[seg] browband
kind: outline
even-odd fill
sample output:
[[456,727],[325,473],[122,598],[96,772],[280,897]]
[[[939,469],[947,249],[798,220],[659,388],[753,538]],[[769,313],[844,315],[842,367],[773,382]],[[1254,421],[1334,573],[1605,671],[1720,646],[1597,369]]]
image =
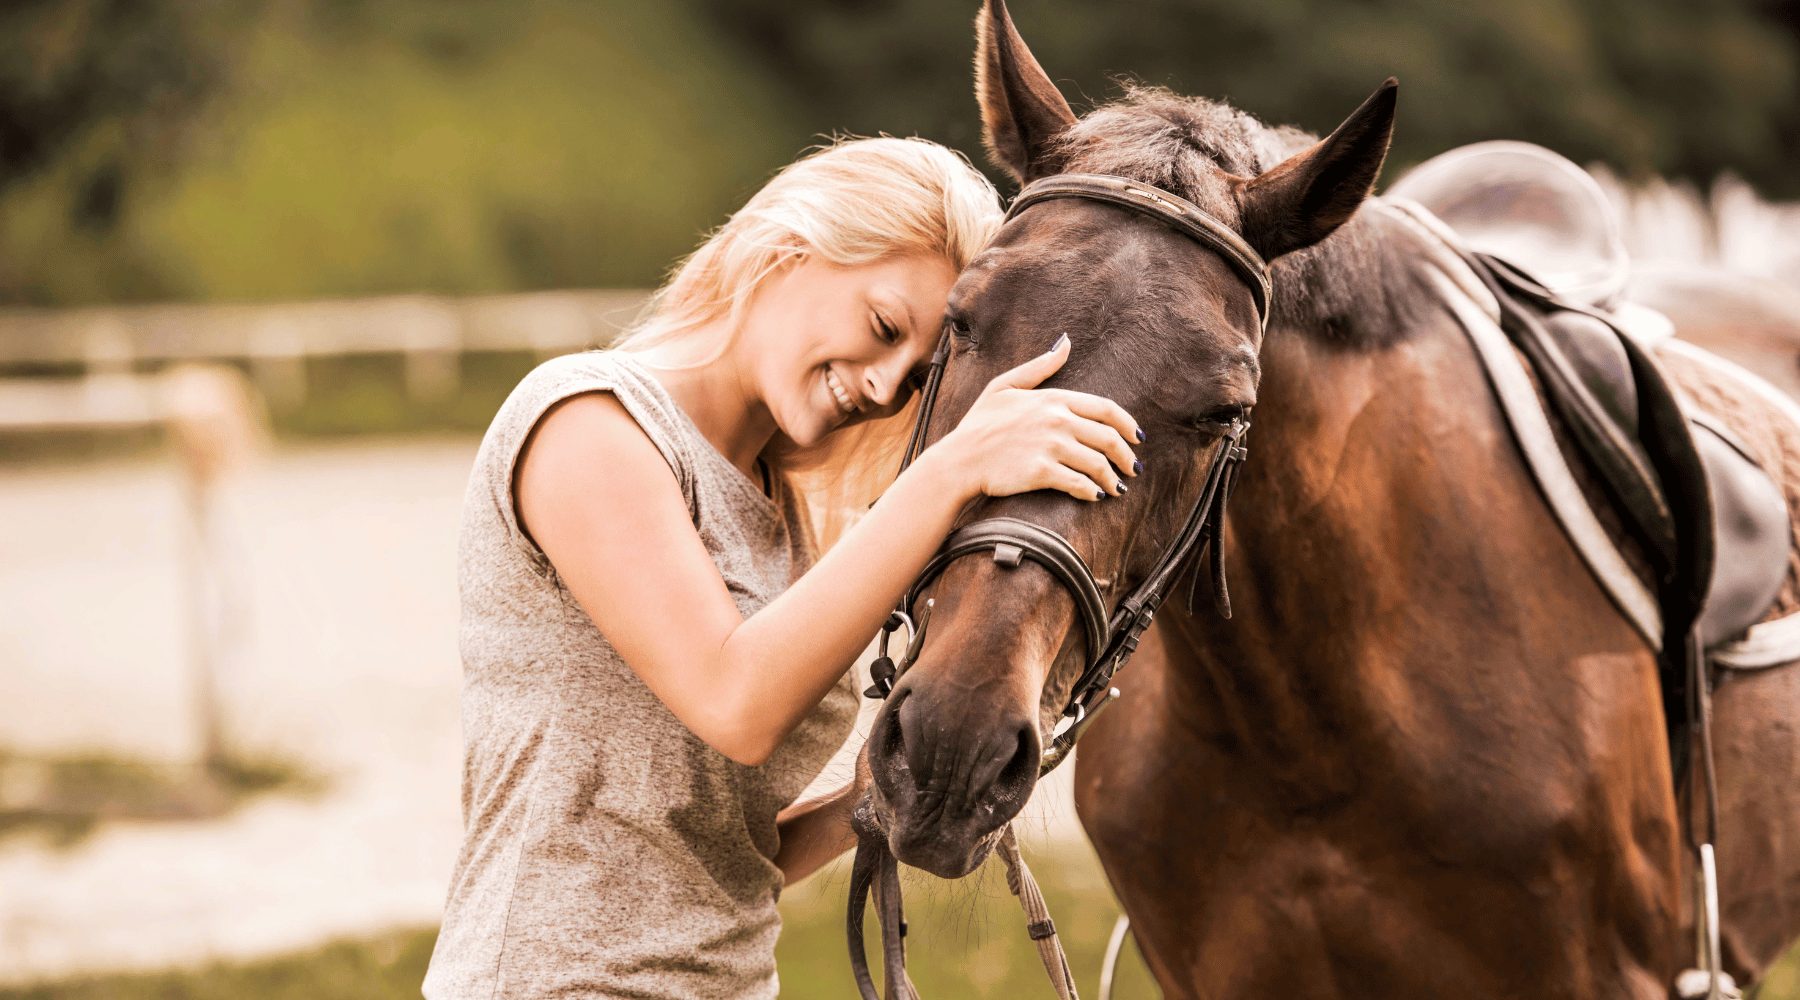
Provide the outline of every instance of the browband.
[[1190,202],[1161,189],[1114,175],[1066,173],[1047,176],[1025,187],[1013,201],[1005,216],[1008,221],[1026,208],[1048,200],[1071,197],[1110,203],[1150,216],[1217,252],[1245,278],[1257,306],[1261,330],[1266,331],[1269,319],[1272,285],[1269,266],[1245,240],[1229,227]]

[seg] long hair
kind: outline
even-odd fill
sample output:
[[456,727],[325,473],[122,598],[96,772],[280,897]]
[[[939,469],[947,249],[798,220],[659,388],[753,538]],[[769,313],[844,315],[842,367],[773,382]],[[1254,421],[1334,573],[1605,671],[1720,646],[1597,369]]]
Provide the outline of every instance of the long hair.
[[[687,338],[710,326],[727,331],[693,365],[714,361],[739,335],[747,308],[762,285],[788,265],[810,254],[837,266],[859,266],[898,255],[935,254],[960,272],[991,238],[1002,220],[998,196],[992,185],[960,154],[926,139],[840,138],[789,164],[674,269],[668,281],[652,298],[643,317],[613,348],[635,351]],[[815,541],[821,550],[834,542],[892,481],[918,403],[914,398],[896,414],[844,428],[803,449],[778,433],[764,453],[764,460],[807,499]]]

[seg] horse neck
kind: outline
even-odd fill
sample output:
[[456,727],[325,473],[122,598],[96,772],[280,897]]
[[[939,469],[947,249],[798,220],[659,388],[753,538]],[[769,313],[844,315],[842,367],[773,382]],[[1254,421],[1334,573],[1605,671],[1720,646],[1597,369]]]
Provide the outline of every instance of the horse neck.
[[[1247,463],[1228,515],[1226,556],[1236,617],[1169,615],[1164,626],[1174,710],[1216,744],[1242,747],[1269,765],[1328,787],[1354,780],[1350,772],[1370,764],[1355,754],[1392,737],[1396,715],[1420,698],[1444,700],[1449,718],[1459,697],[1482,703],[1481,683],[1504,683],[1526,664],[1559,654],[1536,640],[1551,609],[1539,596],[1594,605],[1583,610],[1597,634],[1568,637],[1573,643],[1630,644],[1634,639],[1575,559],[1518,457],[1465,333],[1442,302],[1406,299],[1431,286],[1419,270],[1430,265],[1420,246],[1396,243],[1353,263],[1314,258],[1290,270],[1324,286],[1320,296],[1279,309],[1261,355],[1263,371]],[[1340,249],[1411,239],[1394,219],[1364,213]],[[1370,317],[1383,311],[1397,326],[1383,329]],[[1554,684],[1534,684],[1533,691],[1554,698]],[[1502,710],[1533,711],[1516,699]],[[1353,282],[1333,267],[1354,267]]]

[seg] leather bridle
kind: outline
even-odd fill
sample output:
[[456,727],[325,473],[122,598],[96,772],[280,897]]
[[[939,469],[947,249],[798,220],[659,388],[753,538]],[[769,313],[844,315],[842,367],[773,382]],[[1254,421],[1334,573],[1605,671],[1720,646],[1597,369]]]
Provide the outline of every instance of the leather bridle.
[[[885,698],[922,643],[926,619],[914,630],[910,624],[919,595],[956,559],[990,550],[997,565],[1014,569],[1026,558],[1045,568],[1072,595],[1086,635],[1088,658],[1063,713],[1074,720],[1053,742],[1040,763],[1040,777],[1065,760],[1088,721],[1118,692],[1110,686],[1113,676],[1126,663],[1183,570],[1204,544],[1211,544],[1211,573],[1216,607],[1227,619],[1231,614],[1223,560],[1223,517],[1240,465],[1248,455],[1242,440],[1250,424],[1246,414],[1213,424],[1224,442],[1214,455],[1201,490],[1178,535],[1145,578],[1109,615],[1101,588],[1085,560],[1063,536],[1048,528],[1012,517],[994,517],[973,522],[954,531],[912,584],[886,628],[889,633],[904,619],[914,632],[905,660],[897,669],[885,654],[875,663],[869,696]],[[1114,175],[1058,174],[1036,181],[1020,192],[1004,217],[1009,222],[1031,207],[1056,199],[1076,198],[1118,206],[1153,218],[1220,255],[1244,279],[1254,299],[1261,333],[1267,329],[1272,289],[1269,266],[1236,232],[1192,203],[1159,188]],[[900,466],[902,473],[920,453],[951,351],[953,335],[947,326],[929,363],[917,417]]]
[[[1212,458],[1198,498],[1176,537],[1145,578],[1109,615],[1102,589],[1085,560],[1063,536],[1048,528],[1012,516],[985,518],[954,531],[916,579],[884,626],[867,696],[885,699],[921,650],[929,622],[930,600],[915,627],[912,618],[919,595],[956,559],[991,550],[996,565],[1013,569],[1027,558],[1045,568],[1072,595],[1086,635],[1088,658],[1063,713],[1074,720],[1054,739],[1040,761],[1040,778],[1067,758],[1088,722],[1119,693],[1110,680],[1129,658],[1183,570],[1204,543],[1211,548],[1211,577],[1217,610],[1231,617],[1222,556],[1224,513],[1241,463],[1248,457],[1242,440],[1249,427],[1247,411],[1227,421],[1210,422],[1223,440]],[[1259,254],[1227,226],[1185,200],[1154,187],[1113,175],[1059,174],[1029,184],[1012,203],[1005,217],[1008,222],[1036,204],[1059,198],[1078,198],[1119,206],[1154,218],[1220,255],[1244,278],[1256,303],[1260,333],[1267,330],[1271,297],[1270,270]],[[851,824],[858,837],[846,926],[852,968],[862,1000],[878,1000],[863,944],[863,912],[872,891],[877,902],[889,1000],[918,1000],[905,968],[904,923],[897,867],[871,800],[865,797],[854,810]],[[1078,1000],[1054,925],[1008,824],[997,846],[1008,869],[1008,884],[1025,909],[1030,933],[1060,1000]],[[916,420],[900,465],[903,473],[922,449],[953,343],[948,324],[931,359]],[[911,633],[898,666],[887,654],[888,637],[904,623]]]

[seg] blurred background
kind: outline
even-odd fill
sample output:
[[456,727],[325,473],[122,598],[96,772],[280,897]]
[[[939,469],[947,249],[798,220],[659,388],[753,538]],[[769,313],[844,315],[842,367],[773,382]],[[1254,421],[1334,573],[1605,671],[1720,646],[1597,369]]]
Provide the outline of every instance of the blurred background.
[[[416,997],[460,834],[455,539],[463,485],[481,430],[517,379],[543,358],[609,342],[670,265],[777,168],[828,133],[919,135],[958,147],[984,168],[971,86],[973,0],[15,0],[0,6],[0,998]],[[1078,109],[1117,95],[1122,77],[1228,100],[1266,120],[1327,132],[1390,73],[1405,84],[1389,179],[1444,149],[1487,138],[1529,139],[1588,165],[1623,215],[1630,252],[1649,269],[1731,271],[1787,316],[1800,313],[1800,2],[1788,0],[1014,0],[1019,30]],[[930,996],[996,996],[1043,989],[1034,953],[1000,879],[911,887],[918,984]],[[1081,983],[1091,984],[1116,908],[1075,823],[1062,783],[1032,807],[1033,854]],[[795,996],[849,992],[840,936],[844,873],[836,869],[788,892],[781,974]],[[1773,345],[1760,371],[1800,392],[1792,345]],[[1761,996],[1800,997],[1800,977],[1784,966]],[[1140,967],[1128,961],[1119,996],[1154,995]]]

